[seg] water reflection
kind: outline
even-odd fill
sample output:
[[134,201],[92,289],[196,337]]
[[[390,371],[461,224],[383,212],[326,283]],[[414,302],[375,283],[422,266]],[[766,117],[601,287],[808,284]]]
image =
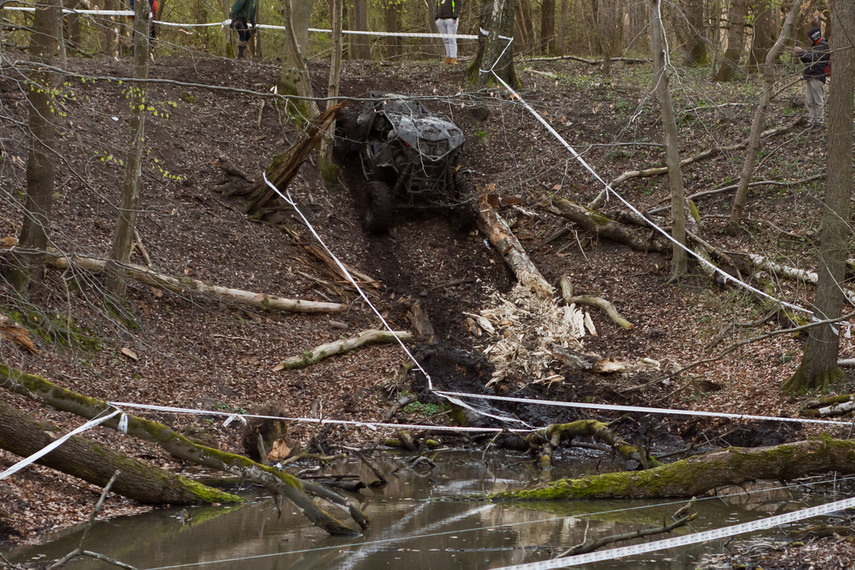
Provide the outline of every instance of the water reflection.
[[[369,570],[388,568],[411,570],[464,568],[469,569],[491,568],[548,559],[568,548],[588,540],[663,524],[684,502],[607,501],[531,502],[513,505],[442,499],[480,494],[533,484],[543,477],[526,457],[506,453],[483,460],[480,453],[452,449],[431,456],[435,469],[423,462],[411,469],[405,456],[386,455],[375,459],[390,482],[381,489],[365,489],[353,496],[373,522],[370,529],[359,539],[332,538],[309,523],[289,502],[283,502],[280,517],[272,500],[263,497],[238,507],[192,508],[177,518],[178,510],[161,510],[141,516],[117,518],[94,525],[85,548],[143,569],[185,568],[318,570],[322,569]],[[696,510],[701,514],[691,529],[677,529],[682,534],[753,520],[789,502],[789,496],[779,493],[752,493],[752,499],[699,501]],[[718,544],[645,555],[637,559],[605,562],[589,567],[604,568],[624,567],[687,568],[705,549],[718,549]],[[10,553],[13,562],[24,562],[39,554],[55,559],[76,548],[80,531],[67,533],[37,547],[20,548]],[[597,468],[595,461],[581,461],[549,473],[549,479],[579,475]],[[368,483],[376,477],[356,461],[336,465],[331,473],[357,473]],[[115,567],[92,559],[77,559],[66,568],[106,569]],[[330,508],[331,513],[347,522],[347,515]]]

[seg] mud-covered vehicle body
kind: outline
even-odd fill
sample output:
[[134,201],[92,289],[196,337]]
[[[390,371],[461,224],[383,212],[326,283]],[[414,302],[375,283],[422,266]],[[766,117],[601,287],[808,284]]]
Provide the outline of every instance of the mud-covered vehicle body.
[[394,211],[404,208],[431,210],[447,210],[463,216],[474,211],[473,193],[470,186],[458,172],[458,161],[464,140],[462,130],[445,117],[431,112],[419,101],[395,93],[371,92],[368,99],[360,107],[357,117],[347,129],[349,142],[358,149],[361,167],[369,183],[365,198],[364,221],[367,229],[375,233],[383,232],[391,225]]

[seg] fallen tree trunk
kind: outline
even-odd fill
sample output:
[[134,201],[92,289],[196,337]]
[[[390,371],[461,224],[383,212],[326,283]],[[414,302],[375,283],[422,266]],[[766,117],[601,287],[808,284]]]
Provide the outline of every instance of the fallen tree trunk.
[[[249,305],[260,309],[307,313],[328,313],[341,312],[346,308],[344,304],[283,298],[265,294],[224,287],[185,277],[176,277],[153,271],[145,267],[133,264],[118,264],[134,279],[147,285],[181,294],[192,293],[224,301]],[[100,272],[104,270],[108,260],[82,256],[68,257],[49,254],[45,260],[48,264],[61,269],[66,269],[74,265],[92,272]]]
[[731,448],[698,456],[639,472],[622,472],[588,476],[575,479],[565,479],[535,488],[491,494],[486,497],[494,501],[600,499],[644,499],[690,497],[701,495],[720,487],[740,485],[758,480],[786,481],[814,474],[836,471],[842,474],[855,473],[855,442],[824,437],[771,447],[751,448]]
[[818,417],[841,416],[851,412],[855,409],[855,395],[849,394],[826,397],[806,403],[802,411],[802,415],[810,417]]
[[396,331],[392,332],[381,330],[369,329],[354,337],[321,345],[311,350],[305,351],[298,356],[287,358],[274,367],[273,371],[301,369],[316,363],[331,356],[342,354],[366,344],[385,344],[394,342],[398,339],[403,342],[412,340],[412,334],[406,331]]
[[542,299],[552,299],[553,289],[544,278],[531,260],[518,240],[506,223],[492,206],[483,195],[479,200],[478,227],[487,237],[490,242],[499,252],[504,260],[514,273],[519,283],[531,289]]
[[624,244],[637,251],[648,252],[648,251],[663,252],[670,251],[671,245],[669,241],[657,233],[645,237],[614,220],[589,208],[562,198],[552,197],[551,201],[552,205],[550,211],[573,222],[594,235]]
[[[310,521],[330,534],[350,536],[358,534],[315,505],[305,492],[316,494],[348,509],[352,518],[363,528],[367,528],[368,520],[360,510],[341,497],[312,483],[304,482],[289,474],[257,463],[245,457],[194,443],[164,424],[128,415],[126,433],[157,444],[177,458],[210,468],[235,474],[243,478],[266,488],[275,496],[283,495],[296,505]],[[58,409],[91,419],[114,407],[110,404],[63,388],[44,379],[0,364],[0,386]],[[118,416],[100,424],[118,430],[119,421]]]
[[[72,436],[56,449],[39,459],[38,463],[102,487],[108,483],[116,472],[121,472],[114,483],[113,491],[142,504],[199,504],[219,502],[232,503],[243,502],[240,497],[195,482],[110,450],[81,436]],[[5,402],[0,401],[0,448],[24,457],[32,455],[55,441],[62,430],[53,425],[35,420]]]

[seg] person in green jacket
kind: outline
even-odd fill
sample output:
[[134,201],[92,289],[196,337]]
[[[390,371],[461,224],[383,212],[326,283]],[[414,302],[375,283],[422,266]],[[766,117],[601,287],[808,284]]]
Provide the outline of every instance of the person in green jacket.
[[243,59],[245,56],[245,50],[248,42],[251,36],[256,30],[256,22],[257,0],[236,0],[232,6],[230,15],[231,21],[231,27],[237,31],[239,39],[238,44],[238,59]]

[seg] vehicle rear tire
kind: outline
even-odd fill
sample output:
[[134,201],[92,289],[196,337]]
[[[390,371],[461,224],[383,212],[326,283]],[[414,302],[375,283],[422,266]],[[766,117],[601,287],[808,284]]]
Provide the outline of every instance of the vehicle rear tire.
[[376,234],[386,232],[391,224],[392,216],[392,196],[390,188],[385,182],[379,181],[371,181],[368,192],[366,194],[366,201],[363,215],[363,219],[366,229],[370,232]]

